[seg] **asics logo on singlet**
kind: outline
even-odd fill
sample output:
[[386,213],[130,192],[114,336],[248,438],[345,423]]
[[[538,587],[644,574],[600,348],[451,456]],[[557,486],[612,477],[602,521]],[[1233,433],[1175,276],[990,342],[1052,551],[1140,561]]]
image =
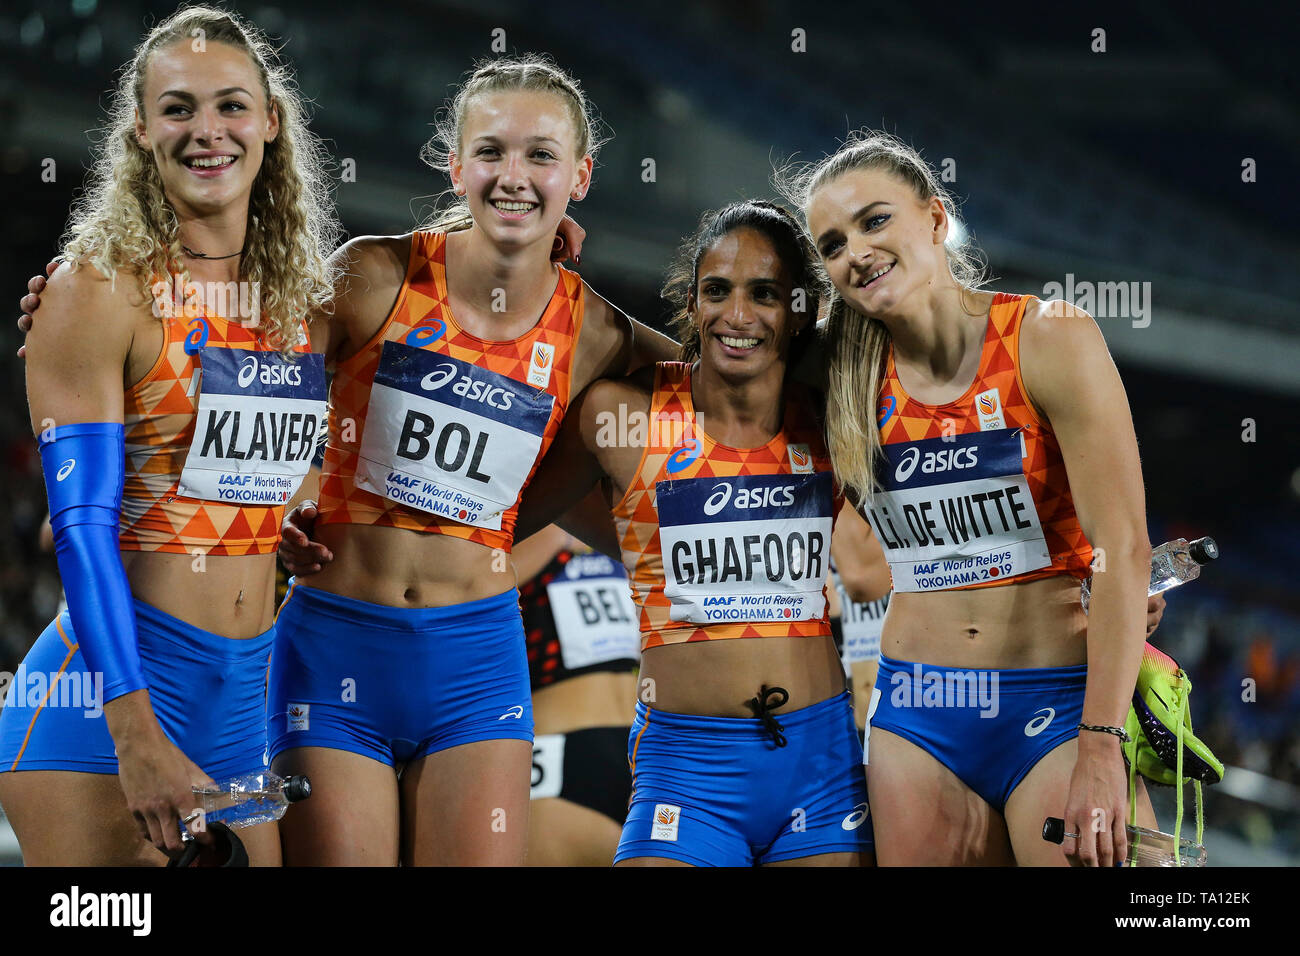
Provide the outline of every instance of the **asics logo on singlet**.
[[668,456],[665,467],[666,471],[671,474],[682,471],[698,458],[702,449],[701,443],[697,440],[688,438]]
[[[1055,715],[1055,708],[1048,707],[1035,711],[1035,717],[1024,727],[1024,732],[1027,737],[1035,737],[1048,727]],[[1038,716],[1043,714],[1047,716]]]
[[[743,487],[736,493],[733,507],[740,509],[760,508],[765,506],[778,507],[786,507],[794,504],[794,485],[765,488],[748,489]],[[704,513],[709,516],[717,515],[731,500],[733,489],[730,483],[724,482],[714,486],[713,492],[705,502],[703,508]]]
[[298,386],[302,385],[301,368],[297,366],[259,363],[257,357],[250,355],[243,361],[237,376],[237,384],[242,388],[246,388],[257,378],[263,385],[279,385],[283,384]]
[[439,320],[433,319],[426,324],[418,325],[411,328],[403,339],[404,344],[418,348],[442,337],[445,331],[445,324]]
[[970,468],[978,465],[978,445],[922,454],[920,450],[914,447],[904,452],[896,469],[895,478],[898,482],[906,482],[920,465],[921,472],[927,474],[941,473],[948,470]]
[[867,819],[869,815],[869,808],[868,804],[864,802],[856,805],[853,811],[849,815],[845,817],[841,824],[842,829],[848,831],[858,829]]
[[883,428],[893,415],[896,409],[896,397],[890,394],[880,405],[878,409],[878,425]]
[[56,475],[56,482],[63,482],[73,470],[76,464],[76,460],[71,458],[62,463]]
[[[514,396],[509,390],[464,375],[450,388],[454,393],[503,411],[511,408]],[[458,367],[451,363],[443,363],[421,380],[421,388],[427,391],[438,391],[457,377]]]

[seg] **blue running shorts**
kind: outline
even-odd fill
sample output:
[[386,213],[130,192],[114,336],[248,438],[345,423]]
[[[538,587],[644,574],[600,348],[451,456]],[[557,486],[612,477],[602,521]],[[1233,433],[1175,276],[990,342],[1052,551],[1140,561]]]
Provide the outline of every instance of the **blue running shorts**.
[[[152,707],[165,734],[186,756],[216,781],[263,770],[267,764],[265,704],[267,668],[274,628],[250,639],[232,639],[198,629],[136,598],[134,602],[139,650]],[[67,611],[62,613],[42,632],[13,678],[0,719],[0,771],[57,770],[118,774],[117,754],[102,711],[102,675],[97,684],[87,670]]]
[[873,845],[860,745],[848,692],[808,707],[776,715],[788,744],[778,748],[760,720],[672,714],[648,708],[639,700],[629,738],[629,759],[633,775],[633,797],[614,862],[639,857],[667,857],[699,866],[748,866],[838,852],[868,851]]
[[1087,665],[1051,668],[990,670],[944,667],[897,660],[882,654],[872,699],[867,736],[868,753],[872,731],[885,730],[906,739],[930,753],[1000,814],[1014,789],[1039,760],[1062,743],[1077,736],[1082,715]]
[[533,718],[524,632],[515,588],[488,598],[445,607],[395,608],[357,600],[299,584],[294,579],[278,615],[269,681],[268,730],[272,758],[288,749],[307,746],[331,748],[361,754],[392,766],[466,743],[497,739],[533,740]]

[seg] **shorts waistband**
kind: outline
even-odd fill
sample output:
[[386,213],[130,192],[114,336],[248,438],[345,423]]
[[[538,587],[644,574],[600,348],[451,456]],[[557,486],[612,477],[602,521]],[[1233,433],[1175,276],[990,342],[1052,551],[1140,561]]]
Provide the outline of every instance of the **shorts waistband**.
[[286,608],[290,601],[303,604],[315,612],[369,627],[413,632],[451,625],[463,626],[470,621],[489,623],[499,620],[507,623],[520,617],[518,589],[512,587],[494,596],[441,607],[417,608],[398,608],[355,599],[301,584],[295,577],[289,579],[289,589],[280,610]]
[[149,638],[165,640],[183,647],[189,651],[221,662],[242,662],[260,657],[264,662],[273,642],[274,625],[258,635],[245,639],[231,638],[196,627],[138,598],[133,598],[137,626]]
[[1064,683],[1085,683],[1087,674],[1087,664],[1048,668],[1012,668],[996,669],[934,665],[891,658],[882,653],[880,657],[876,686],[883,689],[885,683],[896,674],[914,676],[918,668],[924,681],[929,674],[948,675],[996,675],[1000,687],[1006,690],[1027,692],[1045,690],[1058,687]]
[[[770,738],[771,733],[759,719],[680,714],[649,708],[639,698],[636,703],[636,718],[642,722],[660,728],[670,728],[731,736],[749,736],[755,738]],[[771,715],[780,724],[786,733],[817,723],[840,719],[844,708],[849,707],[850,694],[845,691],[817,703],[792,711],[775,713]]]

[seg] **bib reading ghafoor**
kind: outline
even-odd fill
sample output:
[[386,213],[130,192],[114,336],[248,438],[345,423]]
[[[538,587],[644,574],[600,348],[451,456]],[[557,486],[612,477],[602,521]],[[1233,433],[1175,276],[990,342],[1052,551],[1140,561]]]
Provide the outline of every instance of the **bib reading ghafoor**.
[[833,479],[829,471],[809,474],[757,475],[658,481],[656,491],[665,574],[664,595],[671,601],[670,620],[695,623],[810,621],[822,617],[826,607],[823,586],[826,576],[832,520]]
[[310,469],[318,437],[324,435],[327,394],[323,355],[304,352],[290,361],[275,352],[234,348],[204,348],[197,354],[202,373],[194,432],[179,480],[179,494],[196,499],[258,505],[281,504],[291,499]]
[[515,504],[540,452],[555,397],[499,373],[460,360],[449,355],[386,340],[375,375],[355,478],[356,486],[393,501],[468,525],[500,529],[502,514]]

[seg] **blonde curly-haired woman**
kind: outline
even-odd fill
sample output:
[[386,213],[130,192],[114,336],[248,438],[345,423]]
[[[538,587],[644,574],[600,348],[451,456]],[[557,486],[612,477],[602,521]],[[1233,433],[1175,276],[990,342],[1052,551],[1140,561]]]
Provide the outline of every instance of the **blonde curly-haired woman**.
[[[326,259],[338,236],[321,166],[322,148],[309,134],[291,77],[264,36],[233,13],[192,6],[151,29],[122,74],[86,194],[73,210],[60,266],[44,291],[42,318],[27,338],[27,383],[33,429],[39,436],[58,558],[70,608],[47,627],[32,648],[0,714],[0,797],[29,865],[160,865],[181,846],[180,822],[196,804],[190,788],[266,767],[265,680],[272,633],[276,549],[283,508],[307,473],[326,409],[323,358],[309,350],[304,317],[329,298],[334,280]],[[281,853],[274,823],[243,831],[252,863],[277,864]]]

